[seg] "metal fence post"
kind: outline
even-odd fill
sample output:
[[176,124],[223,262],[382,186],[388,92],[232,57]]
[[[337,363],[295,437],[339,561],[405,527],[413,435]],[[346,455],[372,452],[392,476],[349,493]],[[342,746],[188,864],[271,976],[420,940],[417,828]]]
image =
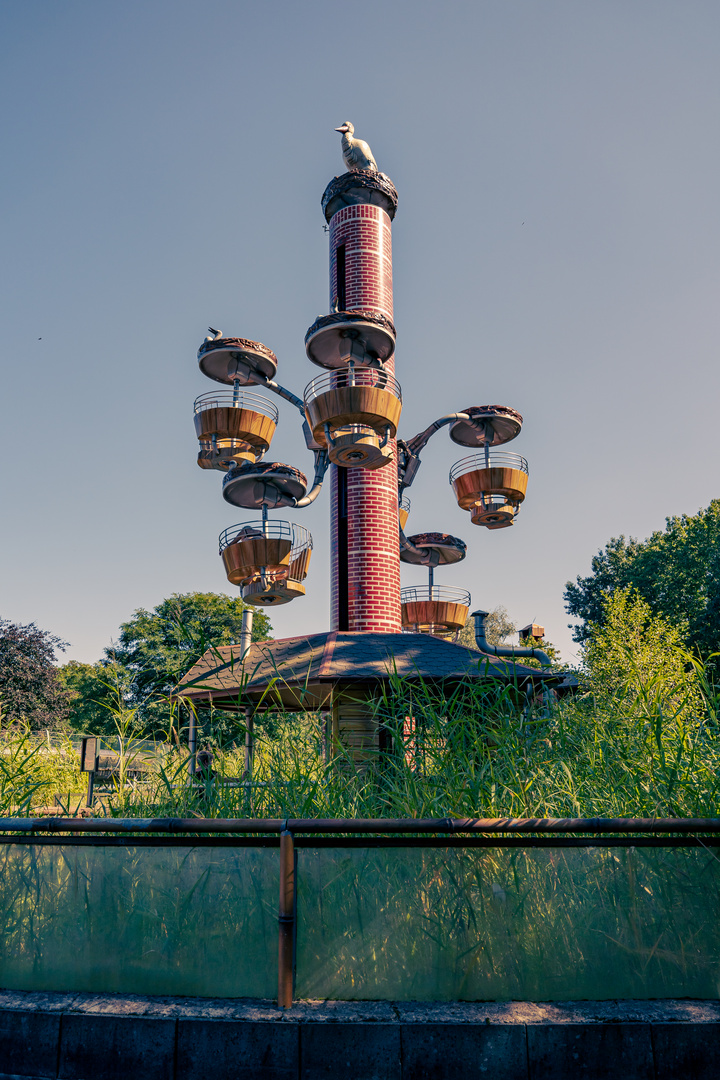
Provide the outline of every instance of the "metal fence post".
[[286,828],[280,836],[279,936],[278,969],[278,1007],[287,1008],[292,1007],[294,986],[296,911],[295,854],[293,836]]
[[245,709],[245,720],[246,724],[245,743],[244,774],[244,779],[249,782],[252,780],[252,776],[254,745],[254,724],[255,706],[247,706]]
[[196,763],[197,742],[197,719],[194,707],[191,702],[190,709],[188,731],[188,749],[189,753],[188,768],[188,786],[194,784],[197,762]]

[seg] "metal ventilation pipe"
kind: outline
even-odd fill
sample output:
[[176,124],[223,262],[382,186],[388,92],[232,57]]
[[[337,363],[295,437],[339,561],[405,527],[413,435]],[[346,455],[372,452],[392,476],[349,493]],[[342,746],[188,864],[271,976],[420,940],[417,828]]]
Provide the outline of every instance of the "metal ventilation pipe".
[[248,606],[243,609],[242,618],[240,640],[240,659],[242,660],[248,652],[251,644],[254,612],[252,607]]
[[471,614],[474,621],[474,634],[476,642],[480,651],[493,655],[517,658],[537,658],[545,668],[551,667],[550,657],[542,650],[535,648],[529,648],[494,646],[488,643],[485,634],[485,621],[489,611],[477,610]]
[[[251,780],[254,743],[254,706],[250,705],[245,708],[246,725],[245,746],[245,764],[243,778],[246,783]],[[244,660],[248,653],[251,645],[254,609],[250,606],[243,608],[240,641],[240,660]]]

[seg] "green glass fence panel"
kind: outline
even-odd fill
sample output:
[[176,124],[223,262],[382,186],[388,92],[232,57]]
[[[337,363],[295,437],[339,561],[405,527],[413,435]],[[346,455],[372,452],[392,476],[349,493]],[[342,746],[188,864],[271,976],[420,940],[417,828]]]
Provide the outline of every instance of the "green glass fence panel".
[[279,875],[277,850],[259,848],[179,848],[38,846],[15,844],[0,848],[0,986],[12,989],[273,998],[277,991],[277,918]]
[[298,853],[297,997],[346,999],[465,1000],[513,999],[562,1000],[683,997],[718,998],[720,994],[720,862],[714,852],[698,848],[459,849],[302,849]]

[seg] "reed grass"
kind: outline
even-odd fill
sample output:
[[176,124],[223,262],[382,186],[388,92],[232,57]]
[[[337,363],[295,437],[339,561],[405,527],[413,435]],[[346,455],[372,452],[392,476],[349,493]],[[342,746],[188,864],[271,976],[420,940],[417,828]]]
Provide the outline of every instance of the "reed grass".
[[[167,747],[141,782],[128,778],[137,757],[135,713],[118,705],[115,716],[120,756],[106,811],[116,816],[300,817],[567,816],[717,816],[720,790],[720,748],[717,692],[702,664],[688,655],[683,676],[633,670],[624,683],[607,688],[595,683],[545,709],[537,704],[529,709],[517,685],[467,680],[446,693],[421,682],[412,684],[394,676],[370,706],[392,749],[374,756],[360,769],[340,743],[325,754],[321,715],[277,712],[257,731],[251,780],[244,776],[244,728],[237,729],[234,740],[213,746],[212,771],[200,769],[193,785],[188,784],[188,755],[184,745],[187,719],[174,704],[168,725],[176,734],[176,745]],[[6,733],[0,756],[0,813],[23,813],[50,800],[54,792],[81,791],[86,784],[70,739],[51,749],[26,732]],[[200,743],[213,742],[212,722],[201,719]]]

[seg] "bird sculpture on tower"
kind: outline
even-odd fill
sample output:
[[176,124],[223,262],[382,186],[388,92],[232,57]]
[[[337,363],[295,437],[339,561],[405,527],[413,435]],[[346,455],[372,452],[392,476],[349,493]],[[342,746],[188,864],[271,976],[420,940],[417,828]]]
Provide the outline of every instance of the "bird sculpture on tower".
[[348,171],[379,171],[375,159],[367,142],[354,138],[354,125],[349,122],[345,122],[335,130],[342,134],[342,151],[344,163]]

